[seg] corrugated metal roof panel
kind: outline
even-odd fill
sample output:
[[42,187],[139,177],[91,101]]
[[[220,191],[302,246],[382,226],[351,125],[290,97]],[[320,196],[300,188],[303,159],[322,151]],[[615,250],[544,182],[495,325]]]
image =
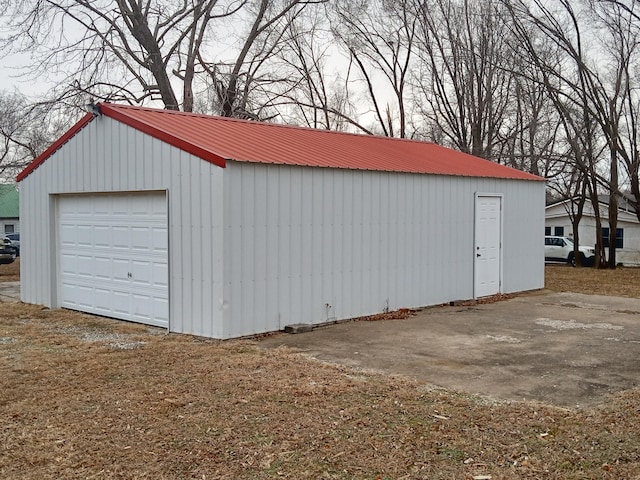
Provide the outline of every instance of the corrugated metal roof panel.
[[[355,134],[233,119],[173,111],[102,103],[100,107],[104,115],[115,119],[220,166],[224,166],[226,160],[247,162],[380,171],[533,180],[545,180],[537,176],[431,143],[402,139]],[[36,167],[30,167],[18,176],[20,180]]]

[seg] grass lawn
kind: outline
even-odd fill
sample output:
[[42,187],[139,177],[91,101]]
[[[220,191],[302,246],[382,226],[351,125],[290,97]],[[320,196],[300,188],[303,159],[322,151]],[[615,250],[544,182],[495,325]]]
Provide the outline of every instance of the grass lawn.
[[20,257],[18,257],[13,263],[9,264],[0,264],[0,282],[13,281],[18,281],[20,278]]
[[[321,363],[289,350],[264,350],[250,340],[224,342],[167,333],[158,329],[88,315],[21,304],[0,304],[0,478],[15,479],[267,479],[271,478],[310,479],[640,479],[640,391],[626,391],[598,408],[567,410],[538,404],[497,402],[456,392],[432,389],[416,381]],[[609,294],[639,296],[637,270],[622,269],[611,272],[546,266],[547,288]],[[625,287],[635,281],[636,291]]]
[[619,267],[614,270],[597,270],[593,268],[575,268],[561,264],[545,266],[545,288],[555,291],[569,291],[588,294],[608,295],[640,298],[640,267]]

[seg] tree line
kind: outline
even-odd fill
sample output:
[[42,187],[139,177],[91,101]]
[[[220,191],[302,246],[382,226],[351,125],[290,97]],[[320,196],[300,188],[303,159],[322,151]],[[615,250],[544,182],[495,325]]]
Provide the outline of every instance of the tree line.
[[[52,87],[42,98],[26,98],[18,92],[4,92],[0,97],[0,174],[13,174],[56,137],[89,99],[147,105],[233,117],[431,141],[548,178],[550,195],[569,200],[575,243],[580,244],[577,225],[587,203],[594,208],[598,233],[605,223],[615,233],[619,201],[629,202],[640,220],[640,152],[638,138],[640,72],[637,68],[640,19],[637,0],[200,0],[7,0],[5,27],[0,32],[0,53],[27,52],[32,60],[24,76],[47,79]],[[616,267],[615,241],[606,242],[598,234],[596,265]],[[609,205],[605,218],[600,201],[604,194]]]

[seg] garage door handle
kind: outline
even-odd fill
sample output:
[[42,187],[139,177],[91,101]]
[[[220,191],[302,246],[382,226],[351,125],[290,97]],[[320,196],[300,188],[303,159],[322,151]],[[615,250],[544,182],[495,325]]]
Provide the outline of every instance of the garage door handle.
[[476,255],[477,257],[481,257],[481,254],[477,253]]
[[132,273],[130,272],[128,272],[127,276],[129,277],[127,278],[132,278]]

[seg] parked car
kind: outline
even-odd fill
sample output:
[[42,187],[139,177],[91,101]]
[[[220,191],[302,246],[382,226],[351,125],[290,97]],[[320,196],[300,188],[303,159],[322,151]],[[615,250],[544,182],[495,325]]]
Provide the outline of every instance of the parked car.
[[13,247],[15,248],[17,257],[18,256],[20,256],[20,234],[18,233],[10,233],[5,235],[5,238],[9,239]]
[[2,239],[0,242],[0,264],[9,264],[14,262],[16,258],[16,252],[9,239]]
[[[561,236],[545,236],[545,261],[566,262],[576,267],[576,259],[574,256],[574,243],[570,238]],[[586,246],[579,246],[578,248],[581,259],[582,266],[593,266],[595,258],[595,248]]]

